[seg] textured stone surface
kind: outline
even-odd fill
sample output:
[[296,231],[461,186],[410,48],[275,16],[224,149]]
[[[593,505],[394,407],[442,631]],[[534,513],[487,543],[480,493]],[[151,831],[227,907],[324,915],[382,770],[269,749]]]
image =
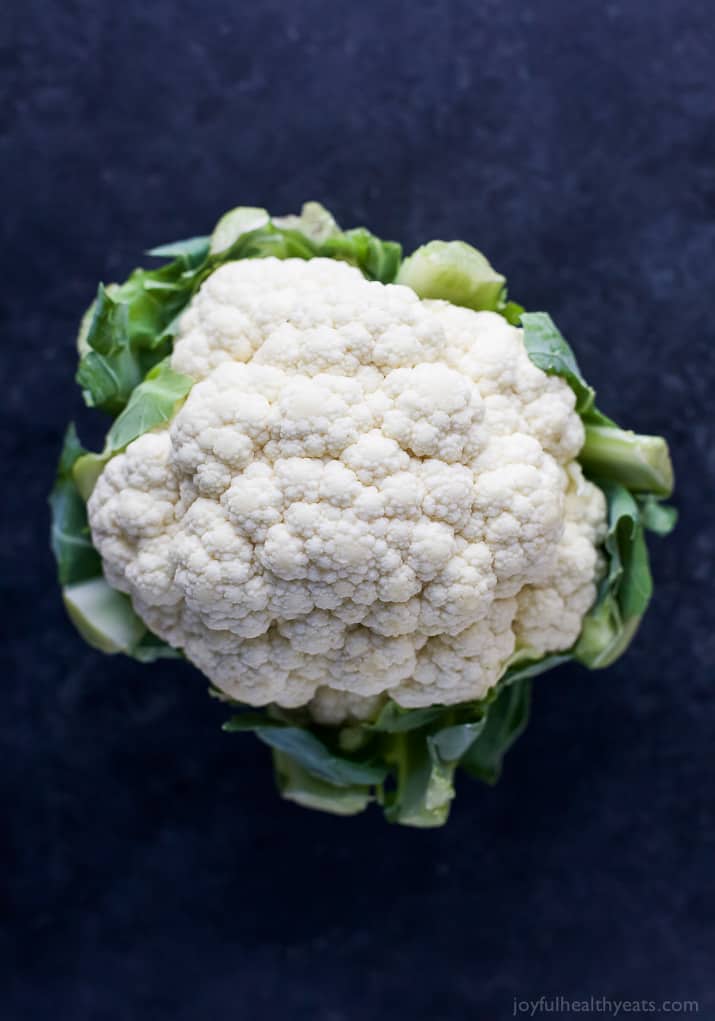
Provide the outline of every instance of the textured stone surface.
[[[5,636],[0,651],[4,695],[0,724],[0,979],[3,1019],[195,1021],[221,1011],[230,1017],[322,1021],[510,1017],[514,996],[691,997],[715,1011],[712,951],[715,937],[713,699],[715,641],[712,620],[715,347],[711,311],[715,282],[715,22],[706,0],[611,3],[449,2],[441,3],[203,2],[123,4],[7,0],[0,32],[0,165],[3,169],[0,454],[4,475],[0,564]],[[88,422],[72,382],[74,323],[97,283],[127,272],[151,244],[204,231],[224,208],[241,201],[288,211],[310,196],[323,200],[346,223],[363,221],[410,246],[429,237],[462,237],[478,244],[509,274],[513,294],[530,308],[548,308],[575,345],[605,410],[642,431],[665,431],[672,441],[682,518],[676,536],[654,548],[657,597],[632,652],[604,675],[566,668],[539,683],[532,723],[493,792],[465,780],[448,828],[427,833],[388,829],[376,813],[346,823],[286,806],[274,796],[265,748],[218,730],[224,714],[188,665],[149,668],[93,654],[73,635],[60,606],[46,543],[45,495],[66,419]]]

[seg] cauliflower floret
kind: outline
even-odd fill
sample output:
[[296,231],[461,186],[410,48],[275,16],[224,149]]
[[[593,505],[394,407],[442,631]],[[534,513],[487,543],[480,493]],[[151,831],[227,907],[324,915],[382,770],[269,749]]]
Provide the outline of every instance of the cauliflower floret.
[[328,687],[319,687],[309,704],[309,710],[312,717],[317,722],[324,725],[336,725],[347,722],[358,722],[374,719],[385,701],[385,696],[363,696],[337,691]]
[[565,523],[561,539],[558,544],[550,577],[539,583],[524,586],[517,596],[518,608],[515,630],[519,644],[530,648],[540,655],[557,651],[568,647],[575,642],[580,632],[583,617],[593,603],[596,595],[596,583],[604,567],[598,548],[605,537],[606,504],[603,492],[596,486],[584,479],[579,465],[575,463],[569,467],[569,483],[565,503]]
[[516,647],[547,653],[571,647],[594,597],[606,511],[601,491],[584,480],[574,459],[584,438],[569,386],[537,369],[529,360],[519,331],[493,312],[478,313],[439,301],[421,301],[409,288],[366,281],[358,270],[336,260],[265,259],[227,263],[209,277],[182,316],[171,365],[197,381],[170,426],[143,435],[106,466],[88,503],[90,527],[109,582],[129,596],[148,628],[185,653],[221,690],[249,705],[305,706],[324,723],[372,717],[388,697],[407,707],[479,699],[497,682]]

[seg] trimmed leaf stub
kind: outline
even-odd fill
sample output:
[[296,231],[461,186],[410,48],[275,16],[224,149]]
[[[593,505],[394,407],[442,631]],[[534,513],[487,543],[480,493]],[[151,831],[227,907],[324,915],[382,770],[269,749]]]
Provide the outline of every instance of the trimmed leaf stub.
[[458,241],[449,242],[433,241],[417,250],[403,262],[397,277],[397,282],[410,287],[422,298],[436,298],[476,310],[498,310],[505,290],[506,280],[504,276],[496,272],[482,253],[468,244]]
[[217,224],[211,236],[210,247],[210,253],[214,256],[232,247],[241,235],[260,229],[269,223],[270,217],[266,210],[254,207],[238,207],[223,215]]
[[87,643],[105,653],[131,653],[146,632],[146,628],[135,614],[127,597],[110,587],[102,576],[67,587],[63,590],[64,603],[73,622]]

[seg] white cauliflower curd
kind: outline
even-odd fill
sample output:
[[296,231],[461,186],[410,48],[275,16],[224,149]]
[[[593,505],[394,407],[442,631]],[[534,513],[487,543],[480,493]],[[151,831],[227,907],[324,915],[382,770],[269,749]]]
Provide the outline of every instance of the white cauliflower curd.
[[335,259],[260,259],[227,262],[210,275],[182,315],[171,367],[196,382],[172,422],[135,440],[103,469],[87,506],[92,536],[110,586],[130,595],[135,611],[155,634],[179,649],[222,690],[247,705],[306,706],[324,723],[369,715],[386,695],[407,708],[479,699],[496,683],[515,651],[527,649],[538,655],[571,648],[596,594],[600,544],[605,531],[605,501],[601,490],[584,479],[576,459],[585,437],[568,383],[537,368],[528,357],[520,331],[494,312],[476,312],[437,300],[421,300],[409,287],[367,281],[358,269]]

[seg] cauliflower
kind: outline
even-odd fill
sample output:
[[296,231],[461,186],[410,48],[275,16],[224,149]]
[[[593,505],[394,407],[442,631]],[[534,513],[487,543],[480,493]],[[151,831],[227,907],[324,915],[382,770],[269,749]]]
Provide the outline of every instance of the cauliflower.
[[518,329],[493,312],[457,308],[442,301],[422,300],[408,287],[367,281],[357,268],[335,260],[265,259],[226,263],[207,279],[180,319],[171,366],[196,381],[174,421],[136,439],[103,469],[87,506],[91,533],[111,586],[130,595],[134,608],[152,632],[183,651],[216,686],[241,703],[295,708],[310,703],[320,688],[338,692],[367,699],[388,694],[400,706],[448,705],[482,698],[497,681],[516,648],[531,647],[541,654],[570,648],[596,595],[597,547],[605,534],[605,498],[573,462],[585,438],[573,392],[562,379],[548,376],[530,362]]
[[[55,549],[71,615],[91,643],[146,659],[180,650],[229,702],[268,709],[231,725],[254,730],[272,746],[283,793],[302,803],[348,813],[377,797],[395,820],[424,826],[443,821],[452,794],[451,775],[458,760],[487,779],[499,766],[488,761],[489,728],[501,728],[499,756],[522,725],[530,676],[572,655],[591,666],[607,664],[625,647],[645,606],[621,598],[621,576],[630,571],[629,543],[641,550],[643,524],[663,532],[672,521],[655,499],[670,490],[668,453],[661,439],[625,433],[598,412],[570,351],[549,318],[507,303],[503,279],[475,249],[461,243],[428,245],[400,264],[399,248],[360,230],[343,233],[323,208],[310,203],[301,216],[271,221],[265,210],[238,210],[223,217],[209,246],[199,240],[157,251],[176,260],[153,275],[138,270],[124,285],[103,289],[82,327],[80,377],[88,402],[120,411],[101,455],[86,455],[72,436],[61,463],[53,504],[88,522],[92,545],[79,568],[58,538]],[[119,309],[142,297],[160,273],[167,309],[112,348],[98,341],[100,329],[121,329]],[[415,754],[430,765],[415,800]],[[156,355],[146,374],[147,334]],[[392,772],[398,794],[383,786]]]

